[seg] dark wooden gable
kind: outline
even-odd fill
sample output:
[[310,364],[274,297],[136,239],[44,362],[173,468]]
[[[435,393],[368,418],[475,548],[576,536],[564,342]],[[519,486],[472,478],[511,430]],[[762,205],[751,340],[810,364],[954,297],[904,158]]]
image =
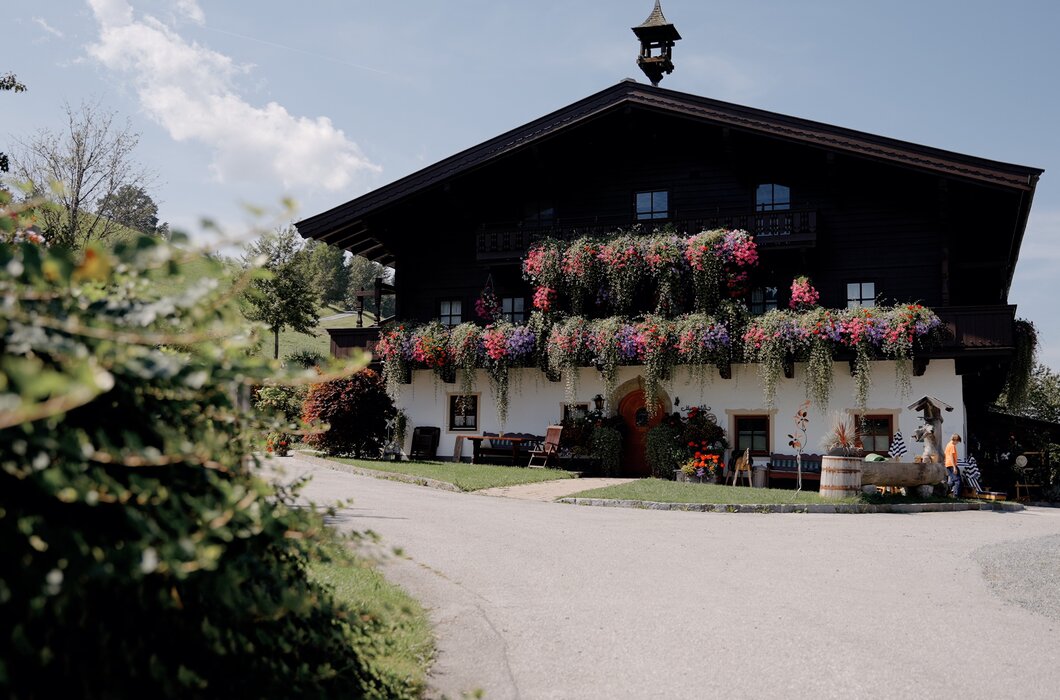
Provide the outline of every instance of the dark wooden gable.
[[535,229],[534,210],[552,209],[549,226],[568,231],[612,229],[634,223],[633,196],[637,191],[667,190],[672,220],[691,227],[713,223],[751,228],[756,185],[775,181],[791,187],[793,208],[806,235],[763,243],[795,242],[794,246],[763,245],[762,284],[781,284],[800,272],[813,275],[829,305],[843,306],[846,282],[885,280],[881,290],[888,298],[940,305],[1005,303],[1039,169],[981,159],[626,81],[298,224],[301,233],[397,267],[402,317],[427,319],[437,315],[438,299],[463,299],[466,307],[491,273],[502,293],[525,294],[515,263]]

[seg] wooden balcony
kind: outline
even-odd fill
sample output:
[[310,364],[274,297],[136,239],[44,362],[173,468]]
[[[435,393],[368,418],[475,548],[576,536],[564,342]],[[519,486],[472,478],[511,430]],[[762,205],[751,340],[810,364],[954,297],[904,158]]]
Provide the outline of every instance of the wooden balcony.
[[949,331],[949,337],[940,350],[938,354],[942,356],[952,355],[954,350],[964,354],[987,355],[1011,353],[1014,349],[1014,323],[1016,307],[1012,305],[985,305],[981,306],[962,306],[940,307],[934,309]]
[[[948,337],[939,348],[923,354],[923,359],[951,357],[985,357],[1010,355],[1014,350],[1014,323],[1016,307],[1012,305],[985,305],[974,306],[938,307],[934,310],[948,330]],[[360,328],[328,329],[331,342],[331,354],[335,357],[349,357],[354,347],[373,351],[381,329],[377,326]]]
[[817,229],[817,211],[813,209],[792,209],[772,212],[745,211],[725,213],[688,210],[676,214],[675,218],[663,220],[637,221],[628,216],[601,216],[584,219],[558,219],[549,225],[538,226],[503,223],[483,225],[476,235],[476,257],[478,261],[516,261],[522,258],[531,243],[547,237],[569,240],[588,235],[604,235],[639,225],[645,231],[670,225],[685,235],[718,228],[746,230],[753,235],[760,249],[781,248],[811,248],[816,245]]
[[[346,358],[351,356],[353,350],[357,348],[373,352],[379,338],[380,328],[376,325],[371,327],[327,329],[330,339],[331,356],[338,358]],[[370,366],[378,368],[378,362],[374,360]]]

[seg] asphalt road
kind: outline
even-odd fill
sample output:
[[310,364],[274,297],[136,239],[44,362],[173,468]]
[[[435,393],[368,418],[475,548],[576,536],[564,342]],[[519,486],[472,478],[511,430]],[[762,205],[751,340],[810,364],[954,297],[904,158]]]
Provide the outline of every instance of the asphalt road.
[[[283,460],[291,473],[312,472],[304,497],[320,504],[353,498],[335,520],[340,527],[374,531],[405,555],[387,559],[383,570],[428,607],[438,638],[439,653],[432,675],[433,694],[453,698],[480,688],[487,698],[547,698],[872,697],[1053,698],[1060,690],[1060,568],[1037,566],[1043,561],[1060,562],[1060,510],[1034,509],[1017,513],[973,512],[898,515],[710,514],[585,507],[446,492],[328,470],[293,458]],[[1026,581],[1035,575],[1030,591],[1011,592],[1004,580]]]

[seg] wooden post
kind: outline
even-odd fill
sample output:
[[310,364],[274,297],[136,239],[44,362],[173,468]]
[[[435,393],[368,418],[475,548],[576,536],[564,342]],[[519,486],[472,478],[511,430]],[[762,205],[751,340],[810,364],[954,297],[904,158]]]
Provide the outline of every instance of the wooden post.
[[374,290],[375,312],[376,321],[374,325],[379,325],[382,315],[381,302],[383,281],[383,277],[377,277],[375,280]]
[[359,328],[363,327],[364,301],[364,297],[363,293],[358,295],[357,318],[357,327]]

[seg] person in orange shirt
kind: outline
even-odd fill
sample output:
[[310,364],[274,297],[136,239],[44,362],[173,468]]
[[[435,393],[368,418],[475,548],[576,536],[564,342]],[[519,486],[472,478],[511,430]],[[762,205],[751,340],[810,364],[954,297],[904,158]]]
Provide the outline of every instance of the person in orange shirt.
[[959,434],[953,434],[950,441],[945,448],[945,465],[948,476],[948,485],[955,499],[959,496],[961,481],[958,468],[958,457],[957,446],[962,440]]

